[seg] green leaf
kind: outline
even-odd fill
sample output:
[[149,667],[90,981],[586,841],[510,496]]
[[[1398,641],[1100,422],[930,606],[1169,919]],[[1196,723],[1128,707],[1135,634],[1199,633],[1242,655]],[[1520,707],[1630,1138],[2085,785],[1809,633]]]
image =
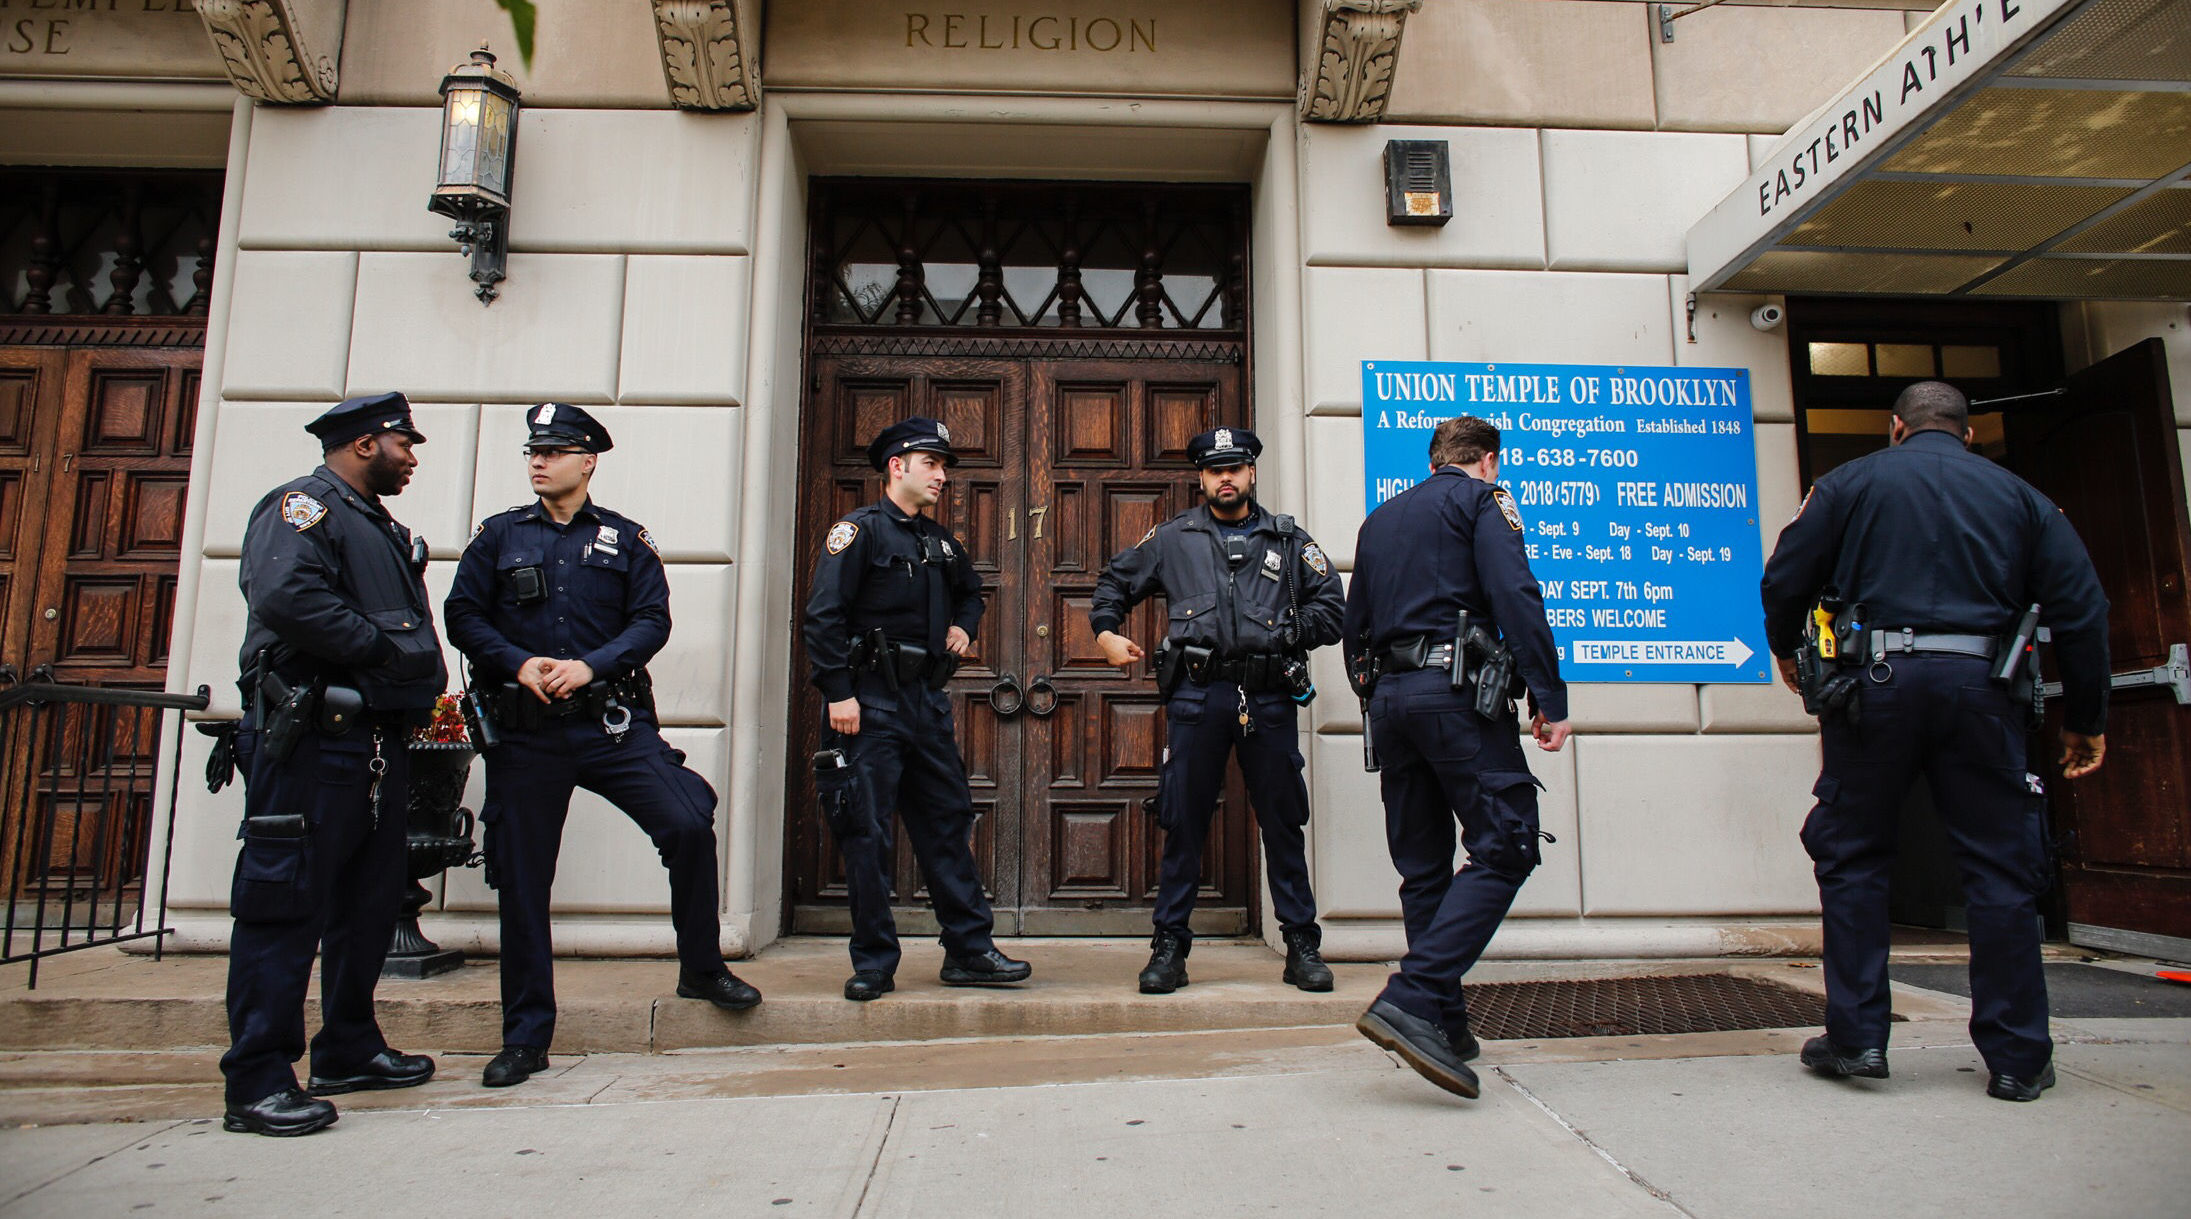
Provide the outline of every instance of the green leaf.
[[508,13],[511,19],[521,60],[525,68],[529,71],[533,54],[537,14],[533,0],[496,0],[500,7]]

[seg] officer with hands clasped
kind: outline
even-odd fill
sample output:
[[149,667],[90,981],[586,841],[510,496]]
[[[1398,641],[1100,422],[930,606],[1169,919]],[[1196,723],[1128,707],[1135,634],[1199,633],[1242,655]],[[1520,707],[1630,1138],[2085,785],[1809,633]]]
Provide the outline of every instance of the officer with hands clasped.
[[1263,443],[1245,428],[1219,428],[1193,437],[1187,451],[1199,470],[1204,503],[1175,516],[1111,559],[1092,596],[1091,624],[1107,660],[1125,669],[1145,659],[1143,648],[1117,631],[1134,605],[1159,592],[1166,598],[1170,623],[1156,663],[1159,688],[1166,695],[1167,747],[1155,808],[1165,836],[1150,960],[1137,981],[1142,994],[1167,994],[1189,983],[1186,962],[1194,936],[1189,924],[1202,872],[1201,861],[1229,755],[1236,754],[1261,830],[1273,903],[1288,950],[1282,980],[1308,991],[1330,991],[1334,977],[1320,956],[1321,934],[1305,858],[1304,828],[1310,813],[1296,733],[1297,709],[1313,698],[1306,652],[1337,641],[1345,595],[1327,557],[1291,517],[1261,510],[1255,499],[1256,462]]
[[[1465,1063],[1480,1052],[1468,1023],[1461,978],[1476,962],[1541,857],[1537,781],[1527,767],[1512,699],[1526,690],[1532,709],[1530,731],[1541,750],[1558,751],[1570,737],[1566,692],[1538,584],[1528,565],[1523,520],[1510,494],[1498,486],[1500,433],[1486,420],[1462,415],[1439,424],[1430,440],[1430,477],[1373,510],[1360,530],[1343,631],[1349,674],[1367,704],[1366,732],[1378,763],[1390,853],[1398,873],[1407,952],[1377,999],[1358,1020],[1357,1029],[1442,1089],[1470,1099],[1480,1094],[1476,1075]],[[1468,863],[1453,871],[1456,818]]]
[[468,658],[489,729],[476,733],[486,764],[484,861],[499,897],[503,1048],[483,1071],[486,1087],[513,1086],[545,1068],[556,1021],[549,902],[570,796],[579,785],[606,798],[647,832],[668,871],[680,970],[675,993],[737,1012],[757,1005],[762,995],[726,969],[720,954],[715,792],[660,735],[646,663],[666,644],[670,630],[668,583],[652,537],[634,521],[592,502],[587,490],[600,455],[613,447],[608,431],[583,408],[548,402],[529,413],[525,454],[536,502],[497,514],[484,521],[460,561],[445,613],[450,638]]
[[1984,456],[1969,452],[1968,404],[1962,393],[1940,381],[1905,388],[1894,405],[1888,448],[1837,467],[1819,478],[1779,540],[1761,581],[1767,639],[1787,681],[1822,718],[1823,766],[1800,838],[1814,862],[1823,912],[1827,1027],[1801,1049],[1801,1062],[1823,1076],[1886,1078],[1890,1012],[1888,891],[1901,805],[1910,784],[1923,773],[1956,854],[1967,904],[1973,1039],[1990,1072],[1989,1095],[2027,1102],[2055,1083],[2036,898],[2050,882],[2043,781],[2028,767],[2026,734],[2035,723],[2031,645],[2040,626],[2049,626],[2064,680],[2061,773],[2071,779],[2097,771],[2103,757],[2108,684],[2107,601],[2085,547],[2061,512],[2033,488]]
[[[324,463],[311,474],[270,491],[251,512],[242,547],[240,581],[248,612],[239,683],[245,711],[232,745],[246,778],[245,817],[231,900],[234,919],[226,997],[232,1044],[223,1058],[227,1131],[281,1136],[309,1134],[337,1121],[336,1107],[318,1096],[421,1085],[435,1073],[433,1059],[391,1050],[376,1023],[373,1002],[406,878],[407,741],[412,729],[426,722],[447,678],[423,582],[426,544],[388,514],[381,499],[401,493],[417,463],[411,446],[423,442],[403,394],[387,393],[345,400],[306,426],[323,446]],[[298,1089],[292,1064],[306,1052],[303,1010],[315,950],[322,958],[322,1028],[311,1042],[311,1096]]]
[[957,460],[944,423],[915,416],[885,428],[867,449],[870,464],[884,475],[884,496],[831,525],[816,564],[803,627],[812,680],[828,703],[821,750],[814,759],[817,791],[843,858],[853,927],[849,945],[853,973],[843,988],[848,1000],[868,1001],[892,991],[901,953],[890,905],[895,836],[892,811],[903,821],[937,916],[946,953],[940,980],[948,985],[1006,985],[1027,980],[1032,968],[995,948],[992,911],[978,876],[971,848],[973,809],[946,685],[971,646],[984,610],[982,581],[964,545],[931,516]]

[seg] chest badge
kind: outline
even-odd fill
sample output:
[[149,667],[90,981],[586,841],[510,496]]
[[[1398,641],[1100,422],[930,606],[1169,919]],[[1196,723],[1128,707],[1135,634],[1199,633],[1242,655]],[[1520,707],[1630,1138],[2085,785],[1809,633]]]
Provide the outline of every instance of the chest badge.
[[1272,573],[1278,572],[1281,566],[1281,559],[1278,551],[1266,549],[1263,556],[1263,564],[1266,570]]
[[1301,558],[1320,576],[1329,575],[1329,561],[1318,545],[1312,542],[1304,545]]
[[618,530],[611,526],[603,525],[597,529],[597,541],[602,545],[612,547],[619,543],[619,535]]
[[957,553],[949,539],[940,539],[940,546],[943,554],[948,558],[955,558]]
[[324,504],[301,491],[292,491],[286,494],[281,505],[281,514],[284,520],[300,532],[310,529],[325,517],[327,509]]
[[840,521],[831,527],[825,539],[825,548],[828,554],[836,555],[841,553],[853,543],[859,533],[859,527],[851,521]]
[[1493,490],[1493,497],[1503,515],[1513,531],[1521,532],[1525,529],[1522,518],[1512,497],[1502,486]]

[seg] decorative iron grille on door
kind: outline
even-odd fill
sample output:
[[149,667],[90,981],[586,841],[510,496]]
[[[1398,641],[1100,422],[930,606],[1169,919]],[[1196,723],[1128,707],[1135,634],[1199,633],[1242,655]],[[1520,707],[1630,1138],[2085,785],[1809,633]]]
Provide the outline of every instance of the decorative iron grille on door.
[[814,182],[811,198],[814,264],[807,298],[815,325],[922,327],[1148,329],[1238,332],[1247,324],[1247,225],[1245,195],[1238,187],[1004,182],[957,183],[824,179]]
[[20,169],[0,171],[0,314],[202,317],[209,305],[223,178],[219,172]]

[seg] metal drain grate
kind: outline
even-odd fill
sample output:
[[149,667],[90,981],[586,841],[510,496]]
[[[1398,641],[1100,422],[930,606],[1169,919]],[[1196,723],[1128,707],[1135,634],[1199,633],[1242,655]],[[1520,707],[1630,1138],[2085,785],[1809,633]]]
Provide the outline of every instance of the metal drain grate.
[[1820,995],[1776,983],[1726,973],[1480,984],[1465,987],[1472,1031],[1481,1038],[1503,1040],[1691,1033],[1755,1029],[1820,1027],[1823,1023],[1824,1001]]

